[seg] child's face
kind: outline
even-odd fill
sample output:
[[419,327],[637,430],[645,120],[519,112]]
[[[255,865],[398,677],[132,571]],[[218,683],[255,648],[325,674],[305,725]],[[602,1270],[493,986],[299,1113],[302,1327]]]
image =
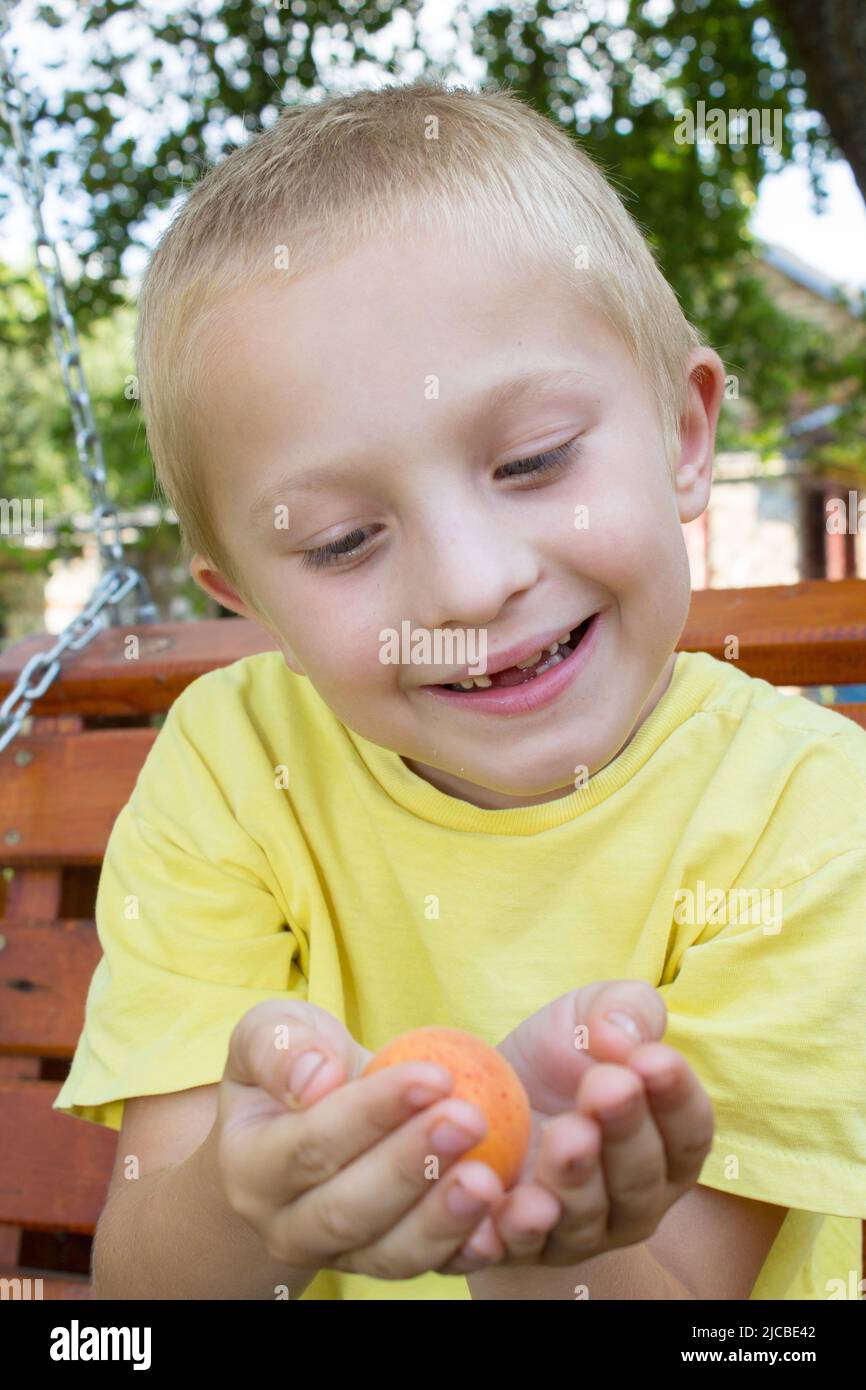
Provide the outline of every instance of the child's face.
[[[680,487],[671,485],[654,400],[618,338],[598,315],[570,300],[544,271],[487,262],[455,242],[376,242],[292,284],[248,292],[223,307],[208,372],[199,445],[215,520],[257,603],[254,612],[197,556],[191,573],[218,601],[267,625],[294,671],[306,674],[335,715],[364,738],[398,752],[415,773],[447,793],[487,808],[534,804],[573,792],[576,768],[598,771],[624,747],[667,688],[689,604],[690,575],[680,523],[700,514],[707,501],[715,424],[724,384],[723,364],[708,348],[694,355],[708,373],[693,375],[682,443]],[[578,670],[551,701],[520,713],[494,712],[423,688],[454,678],[475,658],[396,664],[381,660],[383,630],[483,629],[489,670],[501,652],[573,629],[592,614],[600,615]],[[572,372],[530,396],[509,388],[493,407],[484,395],[508,378]],[[579,446],[566,466],[535,473],[507,466],[557,448],[577,437]],[[302,564],[303,554],[356,532],[353,555],[320,568]],[[256,519],[249,514],[254,501],[271,491]]]

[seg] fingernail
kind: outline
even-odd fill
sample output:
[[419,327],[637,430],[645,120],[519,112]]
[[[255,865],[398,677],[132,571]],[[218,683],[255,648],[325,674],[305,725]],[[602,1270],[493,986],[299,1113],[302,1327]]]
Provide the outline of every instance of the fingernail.
[[626,1033],[632,1041],[642,1041],[642,1034],[639,1025],[632,1016],[620,1011],[614,1011],[606,1015],[606,1020]]
[[480,1198],[457,1182],[452,1186],[447,1195],[446,1202],[451,1212],[458,1217],[476,1215],[488,1205],[487,1199]]
[[677,1073],[673,1070],[652,1074],[645,1082],[653,1095],[660,1095],[672,1089],[677,1079]]
[[290,1076],[290,1088],[293,1095],[299,1100],[317,1071],[325,1060],[324,1054],[318,1051],[311,1050],[304,1053],[296,1060],[291,1069]]
[[637,1095],[632,1095],[619,1102],[601,1107],[597,1113],[601,1120],[610,1122],[619,1120],[630,1114],[634,1109],[638,1099]]
[[439,1099],[443,1099],[446,1093],[444,1089],[436,1089],[422,1085],[417,1085],[410,1088],[407,1093],[407,1099],[410,1105],[420,1108],[424,1107]]
[[477,1138],[461,1127],[447,1121],[442,1121],[437,1124],[432,1131],[430,1136],[434,1146],[438,1151],[446,1153],[457,1153],[478,1142]]

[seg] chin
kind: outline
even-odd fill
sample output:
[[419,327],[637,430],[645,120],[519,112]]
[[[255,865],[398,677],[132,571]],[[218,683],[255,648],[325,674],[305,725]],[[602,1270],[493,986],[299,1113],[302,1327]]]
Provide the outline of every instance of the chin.
[[[480,771],[473,777],[467,768],[459,776],[486,790],[508,797],[523,798],[541,797],[555,793],[565,796],[575,791],[575,764],[550,770],[549,775],[540,774],[538,768],[527,772],[525,777],[514,776],[513,769],[507,781],[503,781],[494,775],[488,778]],[[592,764],[590,764],[587,776],[591,776]]]

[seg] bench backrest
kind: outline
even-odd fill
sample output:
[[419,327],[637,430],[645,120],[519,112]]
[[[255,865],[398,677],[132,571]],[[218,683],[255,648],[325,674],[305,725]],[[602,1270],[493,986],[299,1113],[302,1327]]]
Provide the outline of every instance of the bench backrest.
[[[266,631],[239,618],[106,631],[66,663],[63,674],[33,710],[34,726],[0,754],[0,987],[0,1128],[9,1141],[0,1146],[0,1277],[43,1276],[43,1297],[88,1298],[90,1241],[105,1198],[117,1141],[114,1132],[51,1111],[81,1032],[87,988],[100,954],[93,918],[100,863],[114,819],[130,795],[145,756],[158,733],[150,718],[167,710],[180,691],[204,672],[274,646]],[[729,659],[737,642],[739,667],[778,686],[866,684],[866,580],[812,581],[789,587],[696,592],[679,647]],[[48,649],[54,639],[44,634],[21,641],[0,656],[0,702],[7,695],[25,661],[36,651]],[[866,704],[834,706],[866,729]],[[138,650],[130,660],[130,632],[138,637]]]

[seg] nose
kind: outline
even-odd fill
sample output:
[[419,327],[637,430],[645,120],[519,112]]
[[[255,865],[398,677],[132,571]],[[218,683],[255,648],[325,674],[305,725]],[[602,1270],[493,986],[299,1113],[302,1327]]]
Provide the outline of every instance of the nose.
[[438,511],[434,519],[424,525],[423,537],[413,549],[413,564],[417,585],[416,622],[427,628],[487,627],[500,616],[507,605],[538,582],[541,560],[529,536],[504,526],[501,517],[482,507],[468,509],[465,504]]

